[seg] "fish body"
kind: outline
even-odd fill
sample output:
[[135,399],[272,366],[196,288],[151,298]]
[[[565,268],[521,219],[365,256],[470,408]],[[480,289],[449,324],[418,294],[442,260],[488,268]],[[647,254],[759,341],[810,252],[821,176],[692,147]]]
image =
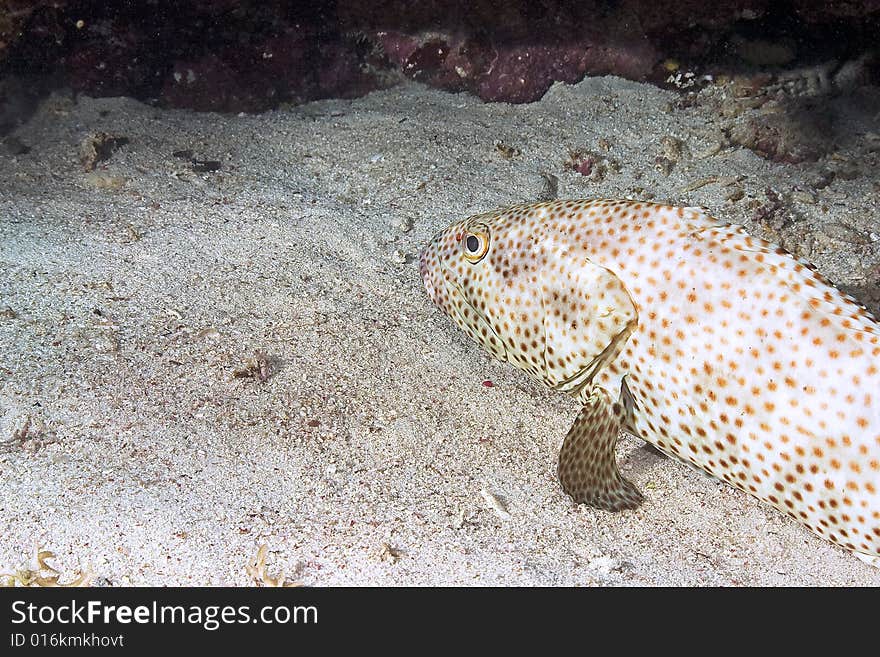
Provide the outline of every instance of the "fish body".
[[560,451],[558,472],[563,489],[576,501],[611,510],[634,508],[643,496],[617,469],[613,448],[622,429],[783,511],[818,535],[877,565],[880,551],[880,325],[861,305],[834,287],[808,263],[734,225],[726,225],[697,209],[630,201],[593,200],[519,205],[457,221],[436,236],[421,254],[420,270],[428,295],[465,332],[497,358],[524,370],[548,387],[577,397],[584,404]]

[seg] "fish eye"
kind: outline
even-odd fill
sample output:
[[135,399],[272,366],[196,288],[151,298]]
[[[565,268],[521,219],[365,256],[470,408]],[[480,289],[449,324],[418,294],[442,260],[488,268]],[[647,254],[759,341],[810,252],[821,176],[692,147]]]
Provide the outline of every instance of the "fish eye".
[[489,238],[488,233],[481,230],[474,230],[476,231],[464,233],[461,242],[465,258],[473,264],[479,262],[487,253],[489,249]]

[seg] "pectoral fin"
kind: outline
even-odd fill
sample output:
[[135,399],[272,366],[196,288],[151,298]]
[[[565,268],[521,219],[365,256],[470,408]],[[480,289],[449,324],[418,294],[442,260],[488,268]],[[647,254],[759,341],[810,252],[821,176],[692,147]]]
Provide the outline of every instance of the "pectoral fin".
[[559,456],[558,475],[563,489],[577,503],[583,503],[609,511],[616,511],[636,508],[644,498],[634,485],[621,476],[617,467],[615,449],[619,432],[625,420],[626,410],[622,403],[612,401],[608,391],[596,387],[591,393],[564,440]]

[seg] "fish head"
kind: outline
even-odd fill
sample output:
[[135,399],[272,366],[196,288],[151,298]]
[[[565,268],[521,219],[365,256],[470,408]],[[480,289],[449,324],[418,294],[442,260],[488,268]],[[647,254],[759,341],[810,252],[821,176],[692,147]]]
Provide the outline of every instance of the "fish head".
[[453,223],[434,237],[420,255],[420,269],[426,290],[437,306],[445,313],[468,335],[497,359],[510,362],[541,380],[545,379],[546,353],[546,338],[540,266],[544,258],[542,216],[509,210],[479,214]]
[[[496,213],[487,213],[470,217],[453,223],[435,235],[420,255],[420,273],[427,293],[434,302],[459,328],[500,361],[508,361],[508,344],[514,331],[502,307],[508,296],[513,268],[510,262],[513,244],[509,240],[517,231],[517,222],[511,217]],[[517,275],[525,280],[528,268],[521,268]],[[521,244],[523,252],[528,252],[530,245]],[[525,326],[518,329],[521,333]]]
[[585,249],[552,205],[518,206],[457,221],[435,235],[420,255],[420,273],[429,297],[463,331],[497,359],[507,361],[551,387],[573,393],[584,387],[600,364],[616,353],[616,348],[634,326],[636,311],[620,280],[609,271],[590,262]]

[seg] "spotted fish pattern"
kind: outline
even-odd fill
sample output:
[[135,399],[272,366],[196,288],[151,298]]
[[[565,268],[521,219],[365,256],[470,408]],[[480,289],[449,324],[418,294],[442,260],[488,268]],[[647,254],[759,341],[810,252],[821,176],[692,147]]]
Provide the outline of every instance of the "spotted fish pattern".
[[458,221],[436,235],[420,255],[420,272],[429,297],[467,334],[497,359],[511,363],[552,389],[575,396],[584,405],[562,445],[558,465],[559,482],[574,501],[613,511],[636,507],[642,500],[641,492],[618,472],[614,449],[622,429],[781,510],[819,535],[877,566],[880,557],[880,325],[861,305],[829,283],[812,265],[734,225],[723,224],[699,209],[631,201],[591,200],[518,205]]

